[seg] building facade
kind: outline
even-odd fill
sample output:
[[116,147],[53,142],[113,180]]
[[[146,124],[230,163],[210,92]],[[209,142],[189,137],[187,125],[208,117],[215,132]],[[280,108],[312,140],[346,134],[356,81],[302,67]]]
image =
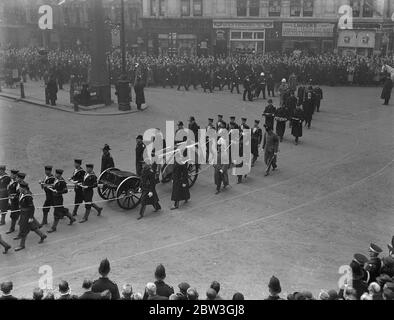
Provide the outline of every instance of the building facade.
[[[54,48],[62,48],[83,49],[88,48],[91,35],[93,17],[92,12],[92,0],[68,0],[61,2],[57,0],[0,0],[0,45],[3,47],[19,47],[34,46]],[[126,39],[129,50],[137,50],[142,44],[143,39],[139,36],[142,26],[141,26],[142,4],[140,0],[125,0],[125,9]],[[111,43],[115,46],[119,46],[119,27],[121,14],[120,0],[103,0],[103,5],[105,13],[105,19],[108,29],[103,37],[103,42],[107,42]],[[50,5],[53,10],[53,30],[41,30],[38,26],[38,22],[40,15],[38,10],[41,5]]]
[[[143,27],[145,32],[147,52],[158,54],[173,53],[183,55],[211,53],[218,55],[226,55],[236,53],[258,53],[276,51],[308,50],[314,52],[338,51],[344,53],[372,54],[385,53],[393,49],[393,26],[394,0],[143,0]],[[352,18],[353,27],[342,31],[340,21],[349,27],[349,20],[341,18],[345,15]],[[349,13],[348,7],[353,8]]]

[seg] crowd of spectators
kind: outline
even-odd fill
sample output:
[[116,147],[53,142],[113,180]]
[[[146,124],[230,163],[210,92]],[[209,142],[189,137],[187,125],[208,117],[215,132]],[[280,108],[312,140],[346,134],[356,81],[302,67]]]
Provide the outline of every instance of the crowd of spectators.
[[[244,294],[236,292],[230,297],[221,297],[221,284],[214,280],[204,294],[199,294],[196,289],[186,282],[182,282],[175,289],[165,282],[166,276],[166,269],[161,263],[156,267],[154,275],[155,280],[146,284],[144,292],[136,292],[131,284],[124,284],[120,291],[117,284],[110,280],[109,276],[111,268],[108,259],[103,259],[100,264],[98,270],[100,277],[96,280],[85,279],[82,284],[83,294],[79,296],[73,294],[67,281],[61,280],[58,284],[57,290],[44,290],[39,288],[33,289],[32,300],[76,299],[85,300],[214,300],[245,300]],[[381,257],[383,250],[375,244],[371,244],[368,251],[369,258],[362,254],[355,254],[349,265],[349,274],[337,290],[322,290],[316,297],[309,291],[302,291],[291,293],[286,296],[282,296],[282,290],[280,281],[276,276],[272,276],[268,283],[269,296],[260,298],[267,300],[394,300],[394,236],[388,248],[388,255]],[[0,300],[18,299],[12,295],[13,284],[10,280],[0,284],[1,294]]]

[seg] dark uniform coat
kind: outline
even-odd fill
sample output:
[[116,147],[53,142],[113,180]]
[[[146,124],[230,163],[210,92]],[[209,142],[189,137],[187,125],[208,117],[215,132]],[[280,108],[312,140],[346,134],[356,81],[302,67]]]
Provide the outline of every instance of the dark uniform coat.
[[[74,182],[81,183],[83,182],[85,174],[85,171],[81,168],[77,169],[75,169],[71,178]],[[84,200],[84,195],[83,190],[80,185],[76,185],[74,188],[75,194],[75,204],[81,204]]]
[[303,133],[303,128],[302,124],[304,120],[304,114],[303,110],[299,109],[296,109],[291,120],[292,126],[292,135],[295,137],[302,137]]
[[101,293],[107,290],[109,290],[111,293],[112,300],[119,300],[120,298],[119,290],[117,284],[116,284],[107,278],[101,277],[93,283],[91,291],[97,293]]
[[116,167],[115,166],[114,161],[109,152],[106,156],[104,153],[102,157],[101,168],[101,172],[103,172],[108,169]]
[[85,173],[83,180],[83,186],[86,188],[83,188],[83,199],[85,202],[85,208],[90,209],[92,205],[90,204],[93,200],[94,190],[97,186],[97,177],[94,172],[90,172],[92,173]]
[[273,105],[269,105],[265,108],[264,112],[265,120],[265,125],[273,129],[274,127],[274,119],[276,111],[276,109]]
[[53,192],[53,202],[54,206],[56,206],[54,210],[54,215],[55,219],[61,219],[64,217],[66,208],[62,207],[63,203],[63,194],[69,193],[68,192],[68,190],[67,185],[63,178],[59,179],[56,179],[54,185],[53,190],[54,188],[55,192]]
[[11,178],[7,175],[6,174],[0,177],[0,212],[6,212],[8,209],[8,199],[7,199],[9,195],[8,190],[8,185],[10,184],[11,180]]
[[141,105],[145,103],[144,87],[145,87],[143,83],[140,81],[139,81],[135,84],[134,89],[136,98],[136,103],[137,105]]
[[259,156],[259,152],[258,147],[262,142],[263,135],[262,132],[261,128],[258,128],[254,127],[251,131],[251,152],[254,157],[258,157]]
[[[141,180],[141,184],[140,186],[142,190],[141,203],[142,206],[147,205],[155,205],[159,200],[158,195],[156,189],[156,182],[155,173],[151,168],[147,167],[143,169]],[[148,194],[152,191],[153,195],[154,196],[150,197],[149,198]]]
[[[36,230],[39,226],[37,222],[34,218],[34,213],[35,209],[32,196],[31,193],[23,194],[21,192],[19,199],[20,217],[19,222],[20,230],[20,234],[22,237],[26,237],[31,230]],[[28,221],[32,219],[34,219],[32,221]]]
[[19,218],[20,213],[18,209],[19,209],[19,195],[17,190],[18,188],[18,182],[12,179],[7,188],[10,199],[9,203],[10,205],[11,214],[10,215],[11,219],[16,220]]
[[[173,185],[171,201],[185,201],[190,199],[189,185],[187,164],[182,165],[175,162],[172,176],[173,180]],[[186,184],[186,187],[182,186]]]
[[142,143],[137,143],[136,148],[136,174],[139,176],[143,175],[142,174],[142,169],[144,161],[144,152],[146,148],[145,144],[141,142]]
[[288,119],[288,113],[286,108],[285,107],[281,107],[276,110],[275,118],[277,122],[276,129],[276,133],[279,137],[283,138],[286,128],[286,123]]
[[393,88],[393,81],[389,78],[385,81],[381,95],[381,99],[388,99],[388,101],[391,97],[391,93]]

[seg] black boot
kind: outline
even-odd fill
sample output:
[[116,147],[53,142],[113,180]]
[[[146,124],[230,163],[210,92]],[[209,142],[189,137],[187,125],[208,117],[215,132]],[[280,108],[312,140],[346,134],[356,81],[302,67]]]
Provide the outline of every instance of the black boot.
[[48,224],[48,216],[49,210],[43,210],[43,218],[41,223],[39,227],[40,228],[41,228],[46,225]]
[[0,222],[0,226],[4,225],[7,223],[5,222],[6,214],[4,213],[1,214]]
[[77,216],[77,212],[79,207],[79,205],[75,205],[73,211],[72,215],[73,217]]
[[9,231],[6,232],[6,234],[10,234],[14,232],[15,230],[15,228],[17,220],[13,219],[11,221],[11,225]]
[[4,248],[3,254],[7,254],[9,249],[12,247],[7,243],[0,237],[0,246],[1,244]]
[[179,209],[179,201],[175,201],[174,206],[169,210],[175,210]]
[[145,205],[142,205],[140,211],[140,215],[138,219],[139,220],[141,220],[144,216],[144,214],[146,207]]
[[88,221],[88,218],[90,214],[91,209],[86,208],[86,209],[83,219],[78,223],[84,223]]
[[93,202],[92,207],[98,212],[97,216],[101,216],[101,215],[103,208],[99,207],[95,204]]
[[59,222],[59,219],[57,218],[56,217],[51,228],[48,232],[49,233],[53,233],[57,231],[57,226]]
[[39,244],[42,244],[47,237],[47,236],[42,233],[39,229],[34,230],[34,232],[41,238],[39,242]]
[[25,245],[26,237],[22,237],[20,243],[20,245],[16,248],[15,249],[16,252],[20,251],[24,249],[25,249]]
[[74,216],[72,216],[67,208],[65,208],[65,215],[70,221],[68,225],[70,226],[74,224],[73,223],[77,220],[76,219],[72,217]]

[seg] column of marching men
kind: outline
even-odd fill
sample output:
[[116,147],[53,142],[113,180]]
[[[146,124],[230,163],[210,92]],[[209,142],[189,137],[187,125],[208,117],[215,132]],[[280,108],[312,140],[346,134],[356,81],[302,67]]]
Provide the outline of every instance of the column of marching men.
[[[0,166],[0,209],[1,215],[0,226],[5,225],[7,212],[10,212],[11,226],[7,234],[15,233],[17,222],[20,230],[14,240],[20,240],[20,244],[14,251],[24,250],[27,236],[31,230],[40,237],[39,243],[43,243],[47,236],[41,232],[41,228],[48,224],[48,216],[50,209],[54,209],[54,216],[53,223],[48,233],[56,232],[60,219],[69,218],[69,225],[74,225],[80,204],[85,203],[85,212],[80,223],[84,223],[88,220],[92,207],[97,211],[97,215],[101,216],[102,208],[93,203],[94,189],[98,186],[93,164],[86,164],[86,171],[82,167],[82,159],[75,159],[74,163],[75,169],[68,185],[63,176],[64,170],[56,169],[53,176],[53,166],[45,166],[45,178],[39,182],[45,194],[45,200],[42,207],[43,217],[41,224],[34,218],[35,210],[33,195],[30,190],[29,185],[25,180],[26,174],[13,169],[8,176],[5,165]],[[303,123],[310,130],[314,111],[319,112],[323,93],[321,88],[306,87],[299,87],[296,98],[294,90],[289,87],[284,78],[279,88],[280,98],[280,104],[277,109],[270,98],[263,114],[265,134],[260,127],[260,120],[255,120],[252,129],[247,123],[247,118],[241,118],[241,124],[236,124],[236,116],[231,116],[228,125],[224,120],[222,115],[218,115],[216,125],[213,118],[208,119],[207,129],[215,130],[219,133],[225,129],[230,132],[238,129],[240,133],[239,141],[233,143],[239,144],[239,155],[243,157],[243,131],[251,129],[251,139],[252,167],[254,167],[259,157],[259,151],[264,149],[264,162],[267,167],[265,175],[269,175],[271,170],[275,171],[277,167],[277,157],[280,142],[283,142],[287,121],[295,140],[296,146],[303,135]],[[141,206],[139,220],[144,217],[146,206],[151,204],[156,212],[161,210],[155,184],[159,183],[160,167],[157,163],[149,163],[144,157],[145,145],[140,134],[137,138],[136,153],[136,171],[141,180],[140,187],[141,195]],[[181,201],[188,202],[190,198],[187,163],[179,163],[175,161],[172,177],[173,184],[171,200],[175,203],[171,210],[178,210]],[[217,158],[214,167],[214,179],[217,195],[229,186],[229,179],[228,172],[232,165],[236,167],[242,167],[243,163],[231,162],[231,156],[228,162],[222,163],[222,145],[226,143],[221,137],[217,143]],[[103,150],[101,173],[107,169],[115,167],[113,159],[110,154],[110,147],[106,144]],[[70,185],[75,191],[74,206],[72,213],[63,204],[63,195],[69,192]],[[199,128],[194,117],[190,117],[188,127],[194,134],[197,142]],[[12,247],[2,239],[0,234],[0,243],[4,248],[4,254]],[[244,176],[237,176],[237,184],[241,183],[248,177]],[[183,122],[179,121],[177,131],[185,129]],[[231,141],[226,152],[231,155]],[[207,141],[207,153],[211,143]],[[266,90],[262,88],[264,97]],[[267,92],[270,97],[272,92]],[[276,129],[274,133],[275,121]]]
[[[25,244],[28,234],[32,231],[40,237],[39,243],[42,244],[47,237],[41,230],[44,226],[48,225],[48,214],[53,207],[53,223],[48,233],[53,233],[57,231],[58,224],[61,219],[68,218],[70,227],[75,222],[79,206],[85,202],[85,212],[80,224],[88,221],[92,206],[97,211],[97,215],[101,217],[102,208],[93,203],[94,190],[97,186],[97,177],[93,170],[94,168],[93,164],[86,164],[86,171],[82,167],[82,160],[76,158],[74,162],[75,169],[72,176],[69,181],[74,189],[75,193],[74,209],[72,213],[63,204],[63,195],[69,192],[68,185],[63,177],[64,170],[60,169],[56,169],[53,175],[53,166],[44,166],[45,177],[39,183],[45,194],[45,200],[42,207],[43,217],[40,224],[35,217],[35,208],[33,196],[28,183],[25,180],[26,174],[14,169],[10,170],[10,175],[6,174],[6,165],[0,165],[0,209],[1,215],[0,226],[6,225],[6,214],[10,212],[11,225],[6,234],[10,234],[14,233],[19,225],[19,230],[14,240],[20,240],[19,246],[15,248],[15,252],[25,249]],[[11,247],[0,235],[0,243],[4,248],[5,255]],[[107,146],[104,149],[103,159],[105,161]]]
[[[320,112],[320,105],[323,98],[323,90],[319,87],[313,88],[312,86],[298,88],[297,95],[288,85],[284,78],[279,89],[280,95],[280,105],[277,109],[270,98],[262,116],[265,120],[264,126],[265,134],[260,127],[260,120],[255,120],[252,129],[247,123],[247,118],[241,118],[241,124],[236,124],[236,116],[231,116],[228,125],[224,120],[223,115],[219,114],[215,125],[213,117],[208,119],[207,130],[216,130],[220,135],[220,131],[225,129],[231,133],[232,130],[238,130],[240,134],[239,140],[235,142],[230,141],[227,149],[230,156],[229,161],[223,161],[221,145],[227,145],[222,137],[217,140],[217,158],[214,166],[214,180],[216,187],[216,194],[220,193],[229,186],[229,179],[228,172],[232,165],[236,167],[242,167],[244,163],[236,163],[231,161],[231,145],[239,144],[239,157],[243,157],[243,131],[251,129],[251,139],[252,167],[254,167],[259,157],[259,151],[264,149],[264,160],[266,167],[265,176],[269,175],[271,170],[277,170],[277,157],[280,142],[283,142],[287,121],[295,139],[294,143],[298,146],[299,140],[303,135],[303,123],[310,130],[314,112]],[[156,189],[156,185],[160,180],[160,170],[155,162],[151,163],[144,158],[144,153],[146,146],[143,141],[143,135],[138,135],[136,146],[136,167],[137,175],[141,177],[141,207],[139,219],[144,217],[146,206],[151,204],[157,212],[161,210],[159,199]],[[190,198],[187,163],[179,163],[175,160],[174,171],[172,176],[173,186],[171,200],[175,202],[171,210],[177,210],[181,201],[188,202]],[[196,122],[195,117],[190,117],[188,129],[194,133],[195,141],[198,141],[198,131],[200,127]],[[242,183],[248,176],[237,175],[237,184]],[[207,161],[209,158],[210,143],[208,137],[206,142],[207,150]],[[184,128],[184,123],[179,121],[176,133]],[[265,97],[265,88],[260,88]],[[176,145],[183,141],[175,141]],[[153,160],[155,151],[151,153]],[[275,121],[276,129],[274,133]]]

